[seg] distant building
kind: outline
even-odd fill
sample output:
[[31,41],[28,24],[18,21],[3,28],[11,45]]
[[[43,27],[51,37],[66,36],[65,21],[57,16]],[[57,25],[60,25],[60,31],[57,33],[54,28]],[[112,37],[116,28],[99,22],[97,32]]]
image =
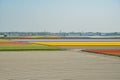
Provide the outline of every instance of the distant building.
[[0,38],[8,37],[6,36],[8,35],[1,34],[0,33]]

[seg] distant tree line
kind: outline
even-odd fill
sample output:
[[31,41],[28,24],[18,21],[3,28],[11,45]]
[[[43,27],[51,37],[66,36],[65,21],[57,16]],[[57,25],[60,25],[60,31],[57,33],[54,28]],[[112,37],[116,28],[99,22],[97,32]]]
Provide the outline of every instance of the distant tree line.
[[120,32],[111,32],[107,33],[103,32],[105,33],[101,32],[60,32],[56,33],[52,32],[0,32],[0,36],[2,37],[13,36],[120,36]]

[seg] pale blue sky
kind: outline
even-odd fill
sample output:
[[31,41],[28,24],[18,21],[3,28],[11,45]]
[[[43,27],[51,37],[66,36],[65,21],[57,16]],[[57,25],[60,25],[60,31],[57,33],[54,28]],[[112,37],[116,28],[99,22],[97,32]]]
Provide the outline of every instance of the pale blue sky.
[[60,30],[65,32],[69,32],[73,31],[78,32],[83,31],[88,32],[86,31],[101,32],[120,32],[120,0],[0,0],[0,31],[26,31],[35,32],[44,31],[55,32],[59,32]]

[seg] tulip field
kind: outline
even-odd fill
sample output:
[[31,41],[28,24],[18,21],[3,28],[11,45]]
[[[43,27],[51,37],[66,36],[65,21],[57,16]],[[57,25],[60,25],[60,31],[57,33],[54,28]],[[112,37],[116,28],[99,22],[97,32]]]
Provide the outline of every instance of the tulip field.
[[89,49],[87,50],[83,50],[83,51],[95,53],[105,54],[110,55],[119,56],[120,58],[120,49]]
[[49,38],[59,38],[59,36],[9,36],[11,37],[7,37],[7,39],[36,39]]
[[[119,41],[117,42],[112,41],[114,42],[74,42],[76,41],[71,42],[67,41],[69,42],[62,42],[58,41],[54,42],[56,41],[52,42],[49,41],[45,42],[38,42],[40,41],[34,42],[31,41],[27,42],[13,41],[9,39],[0,39],[0,51],[17,51],[32,50],[61,50],[55,47],[56,46],[116,46],[120,47],[120,43]],[[103,49],[87,49],[89,50],[85,50],[83,51],[98,53],[113,55],[115,55],[120,56],[120,49],[111,49],[107,50]]]
[[37,45],[32,43],[24,42],[16,42],[8,40],[6,40],[2,39],[1,41],[0,39],[0,51],[18,51],[31,50],[59,50],[59,49],[51,46],[43,45]]

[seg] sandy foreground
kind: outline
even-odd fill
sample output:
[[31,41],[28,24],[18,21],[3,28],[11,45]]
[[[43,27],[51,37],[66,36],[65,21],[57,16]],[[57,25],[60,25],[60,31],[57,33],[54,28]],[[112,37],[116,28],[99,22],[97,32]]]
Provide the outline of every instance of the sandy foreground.
[[119,57],[109,56],[98,54],[83,52],[76,50],[67,51],[21,51],[17,52],[13,51],[9,52],[2,51],[4,52],[0,52],[0,80],[120,80],[120,59]]

